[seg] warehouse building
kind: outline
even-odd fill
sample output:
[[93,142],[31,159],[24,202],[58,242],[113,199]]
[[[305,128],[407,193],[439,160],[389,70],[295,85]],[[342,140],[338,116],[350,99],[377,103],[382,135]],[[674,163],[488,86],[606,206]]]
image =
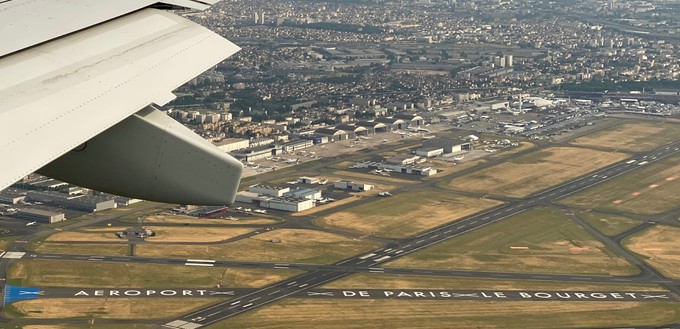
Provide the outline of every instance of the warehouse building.
[[399,113],[401,114],[396,114],[392,117],[394,118],[403,120],[406,127],[417,126],[423,125],[424,123],[424,119],[422,116],[415,114]]
[[472,146],[470,142],[462,143],[459,141],[451,139],[439,138],[425,139],[422,144],[422,149],[426,149],[441,148],[444,154],[456,154],[471,150]]
[[280,146],[261,146],[259,147],[246,149],[232,152],[232,155],[237,158],[242,159],[249,162],[270,157],[274,155],[282,154],[282,150]]
[[51,205],[58,206],[73,210],[92,212],[96,212],[105,210],[115,208],[116,204],[115,200],[112,196],[108,197],[84,195],[70,195],[62,193],[50,191],[28,191],[26,199],[32,202],[40,202]]
[[350,124],[342,124],[335,127],[337,129],[343,130],[347,132],[352,136],[356,137],[357,136],[364,136],[368,134],[368,132],[367,128]]
[[385,162],[386,162],[390,164],[403,165],[403,166],[416,164],[414,163],[420,159],[420,156],[409,155],[407,154],[402,154],[404,155],[399,155],[385,158]]
[[7,190],[0,191],[0,203],[9,204],[17,204],[24,200],[26,195],[18,190],[12,189],[5,189]]
[[280,210],[292,212],[297,212],[309,209],[315,206],[314,200],[310,199],[302,199],[287,197],[272,197],[274,196],[260,194],[249,191],[242,191],[237,193],[236,197],[236,201],[239,202],[257,205],[262,208]]
[[314,200],[321,199],[322,197],[321,191],[316,189],[302,187],[298,187],[285,193],[283,196],[298,199],[309,199]]
[[319,128],[314,131],[313,136],[326,137],[327,142],[331,142],[345,140],[353,137],[346,131],[341,129],[333,128]]
[[444,149],[442,148],[432,147],[428,147],[426,148],[422,148],[415,151],[416,155],[424,157],[435,157],[444,154]]
[[434,168],[430,167],[423,167],[415,165],[405,165],[381,162],[366,161],[353,165],[354,168],[367,168],[392,172],[408,174],[424,176],[429,176],[437,174],[438,170]]
[[286,143],[281,146],[282,147],[282,151],[286,153],[293,153],[299,150],[305,149],[309,147],[312,147],[314,144],[313,140],[296,140],[298,141],[293,141]]
[[244,149],[250,147],[250,141],[246,139],[231,138],[225,139],[218,142],[214,142],[213,144],[220,149],[225,152],[231,152]]
[[49,224],[54,223],[65,220],[65,214],[37,209],[21,209],[17,211],[15,216],[19,218],[31,221],[35,221]]
[[356,183],[352,181],[342,180],[341,180],[334,183],[334,187],[338,189],[341,189],[355,191],[366,191],[371,190],[374,186],[372,185],[360,183]]
[[355,123],[355,126],[362,127],[366,129],[367,130],[367,134],[375,134],[377,133],[388,132],[390,128],[389,126],[383,123],[378,122],[366,121],[360,121]]
[[263,195],[267,195],[277,197],[282,197],[286,193],[290,191],[290,187],[285,187],[273,186],[261,184],[257,184],[249,186],[248,191],[254,193]]

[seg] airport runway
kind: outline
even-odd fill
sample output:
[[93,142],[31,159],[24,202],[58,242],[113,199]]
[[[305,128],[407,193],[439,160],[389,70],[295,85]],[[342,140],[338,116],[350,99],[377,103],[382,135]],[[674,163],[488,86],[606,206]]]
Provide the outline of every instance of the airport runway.
[[[620,301],[653,302],[678,301],[678,295],[664,291],[646,291],[624,290],[614,291],[570,290],[489,290],[421,289],[316,289],[307,291],[298,291],[290,297],[297,298],[332,299],[387,299],[410,300],[486,300],[509,301]],[[241,298],[258,290],[257,288],[106,288],[67,288],[55,287],[41,288],[9,286],[9,293],[17,300],[52,298],[67,298],[90,299],[113,298],[194,298],[199,297],[232,298]]]
[[[576,275],[556,274],[477,271],[465,270],[430,269],[351,265],[338,263],[330,265],[295,263],[259,262],[231,261],[169,258],[157,258],[118,256],[94,256],[28,253],[25,258],[52,260],[60,260],[126,263],[138,263],[168,265],[183,265],[188,266],[253,268],[266,269],[288,269],[305,271],[334,272],[351,274],[358,273],[373,273],[430,276],[446,276],[480,278],[558,281],[604,283],[648,283],[680,285],[680,280],[661,278],[652,279],[648,276],[642,274],[634,276],[621,277],[589,275]],[[362,258],[375,253],[375,251],[358,257]]]
[[[656,162],[680,152],[680,141],[678,141],[639,155],[632,159],[620,162],[601,169],[584,176],[533,195],[522,201],[507,204],[439,227],[409,239],[373,251],[367,254],[347,259],[334,265],[346,267],[368,267],[368,272],[381,273],[389,273],[380,264],[478,229],[520,213],[549,201],[557,200],[630,172],[650,163]],[[348,272],[333,272],[316,270],[262,289],[237,299],[217,304],[165,323],[163,327],[176,329],[185,328],[199,328],[265,305],[300,292],[346,276]],[[512,274],[506,278],[524,278],[522,274]],[[567,280],[577,280],[578,276],[565,276]],[[591,282],[592,279],[585,279],[584,282]],[[552,275],[544,275],[547,280]],[[427,273],[412,273],[421,275]]]

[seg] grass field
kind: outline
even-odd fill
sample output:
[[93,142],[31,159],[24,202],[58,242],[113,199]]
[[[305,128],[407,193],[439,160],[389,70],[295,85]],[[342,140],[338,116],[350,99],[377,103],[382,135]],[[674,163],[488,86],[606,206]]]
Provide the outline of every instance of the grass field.
[[449,182],[448,187],[465,191],[523,197],[547,188],[564,182],[610,164],[628,158],[626,154],[614,152],[606,152],[580,148],[568,147],[555,147],[533,152],[497,165],[454,179]]
[[615,291],[619,290],[630,291],[634,290],[643,291],[663,291],[667,290],[657,285],[647,284],[616,284],[569,282],[540,281],[534,280],[509,280],[474,278],[442,277],[407,275],[381,274],[354,274],[321,287],[332,289],[426,289],[485,290],[559,290],[582,291]]
[[607,275],[629,275],[636,274],[638,270],[606,248],[603,244],[590,235],[582,228],[571,221],[556,209],[540,208],[525,212],[459,237],[422,250],[389,263],[389,266],[400,267],[435,268],[495,271]]
[[28,260],[21,260],[9,266],[8,275],[8,283],[23,286],[79,287],[106,288],[134,287],[157,288],[180,287],[210,287],[218,284],[229,287],[261,287],[301,273],[298,271],[280,270],[204,267],[200,267],[177,265],[159,265],[126,263],[105,263],[62,261]]
[[234,228],[212,227],[207,227],[203,226],[199,227],[181,227],[159,226],[147,226],[146,228],[151,230],[157,234],[155,236],[146,238],[145,240],[151,242],[215,242],[220,241],[245,234],[255,230],[251,228]]
[[178,257],[251,261],[284,262],[297,262],[327,264],[379,247],[377,243],[364,240],[356,240],[339,235],[318,231],[302,229],[283,229],[266,232],[249,238],[226,244],[208,245],[138,245],[135,252],[139,256],[164,257]]
[[0,238],[0,250],[4,250],[10,246],[14,241],[18,239],[18,236],[6,236]]
[[19,328],[24,329],[153,329],[157,328],[156,325],[147,323],[147,324],[119,323],[109,323],[96,321],[78,322],[73,322],[66,324],[61,324],[58,319],[54,319],[51,324],[24,324]]
[[680,207],[680,156],[675,156],[643,167],[625,175],[613,179],[562,200],[562,203],[577,207],[606,209],[641,214],[655,214],[670,211]]
[[116,237],[115,233],[126,228],[93,228],[83,229],[76,231],[64,231],[55,233],[46,238],[45,241],[52,242],[75,241],[85,242],[86,241],[101,241],[118,242],[125,241]]
[[124,256],[129,254],[130,249],[128,244],[124,243],[125,240],[118,240],[108,244],[98,244],[76,243],[43,242],[39,244],[36,244],[34,250],[41,253],[63,254],[86,255],[118,256]]
[[278,221],[271,219],[253,216],[239,217],[239,221],[227,219],[219,219],[199,218],[183,215],[153,215],[144,218],[143,224],[150,225],[161,223],[166,224],[217,224],[221,225],[230,224],[259,224],[264,225],[277,223]]
[[578,214],[579,217],[583,219],[599,231],[608,236],[614,236],[624,232],[636,226],[641,224],[641,222],[627,217],[597,212],[583,212]]
[[680,320],[680,303],[664,302],[653,303],[633,302],[537,302],[521,301],[517,302],[503,301],[498,302],[484,301],[416,301],[394,300],[311,300],[289,299],[282,302],[271,305],[213,325],[209,329],[271,328],[323,329],[372,328],[431,328],[435,329],[446,328],[503,328],[508,329],[583,328],[650,325],[660,325]]
[[677,246],[680,239],[680,228],[661,225],[657,225],[638,234],[624,240],[624,246],[630,250],[640,255],[646,262],[665,275],[674,278],[680,278],[680,251]]
[[109,319],[113,318],[122,319],[161,319],[177,315],[183,315],[201,307],[216,303],[222,300],[213,298],[112,298],[94,299],[61,298],[57,299],[40,299],[16,302],[10,305],[9,309],[4,311],[4,315],[19,315],[24,318],[48,319],[53,318],[63,319],[68,318],[100,318]]
[[488,161],[484,159],[477,159],[475,160],[467,161],[453,165],[452,163],[439,160],[432,160],[432,166],[440,170],[436,175],[430,176],[423,179],[427,180],[440,180],[445,177],[458,173],[462,171],[476,166],[481,165]]
[[427,191],[416,191],[385,198],[376,197],[375,201],[364,204],[314,220],[319,225],[339,228],[369,234],[388,237],[407,237],[427,229],[432,228],[500,204],[501,202],[493,200],[467,197],[445,192]]
[[653,122],[645,122],[641,123],[627,123],[589,135],[575,139],[571,144],[586,146],[604,147],[617,150],[638,151],[643,151],[653,149],[668,143],[680,140],[680,125],[671,123]]

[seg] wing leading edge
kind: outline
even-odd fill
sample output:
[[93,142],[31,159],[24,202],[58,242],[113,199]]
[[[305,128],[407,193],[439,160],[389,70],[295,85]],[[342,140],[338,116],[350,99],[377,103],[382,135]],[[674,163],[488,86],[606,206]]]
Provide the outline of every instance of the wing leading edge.
[[[34,46],[10,52],[0,58],[0,152],[7,161],[0,162],[0,189],[7,187],[26,175],[47,165],[82,144],[152,104],[164,105],[174,98],[172,90],[238,51],[237,46],[195,23],[165,11],[148,8],[121,15],[116,11],[116,18]],[[149,179],[183,181],[178,185],[155,185],[180,189],[188,187],[188,182],[195,181],[199,189],[203,186],[205,191],[219,191],[216,197],[177,199],[174,191],[171,198],[160,190],[144,196],[157,201],[199,204],[227,204],[232,202],[240,177],[242,167],[239,162],[225,154],[209,168],[200,167],[206,177],[227,176],[229,180],[206,180],[194,175],[189,181],[181,179],[193,170],[190,157],[170,172],[165,171],[162,176],[153,176],[158,170],[148,172],[135,167],[126,167],[132,177],[145,172]],[[158,152],[170,150],[160,145],[148,145],[148,152],[138,152],[136,162],[152,161],[158,166],[164,166]],[[132,196],[140,196],[135,189],[108,188],[100,184],[87,184],[87,180],[78,182],[84,186],[95,185],[99,190]],[[205,154],[206,146],[184,132],[178,135],[189,140],[183,145],[192,145]],[[135,1],[88,1],[88,3],[130,3]],[[168,1],[177,6],[191,0]],[[24,0],[17,3],[43,2],[45,0]],[[166,144],[177,136],[160,141]],[[124,158],[119,158],[120,163],[130,163]],[[49,172],[54,176],[59,178],[59,172]],[[66,2],[78,3],[82,1],[71,0]],[[0,38],[0,45],[6,44]]]

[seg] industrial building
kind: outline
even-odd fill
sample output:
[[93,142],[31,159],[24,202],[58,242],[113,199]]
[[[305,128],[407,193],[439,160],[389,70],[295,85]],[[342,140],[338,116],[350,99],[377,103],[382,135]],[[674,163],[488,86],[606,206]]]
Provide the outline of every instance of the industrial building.
[[416,155],[423,157],[435,157],[444,154],[444,149],[442,148],[432,147],[428,147],[426,148],[422,148],[415,151]]
[[250,141],[246,139],[231,138],[227,139],[212,143],[217,147],[225,152],[231,152],[244,149],[250,147]]
[[63,207],[68,209],[92,212],[96,212],[105,210],[115,208],[116,204],[113,197],[106,197],[83,195],[70,195],[62,193],[50,191],[28,191],[26,199],[32,202],[42,202],[46,204]]
[[282,154],[282,150],[281,146],[264,145],[266,146],[263,146],[235,151],[231,154],[236,158],[243,159],[249,162],[270,157],[274,155]]
[[442,149],[444,154],[456,154],[471,150],[472,148],[471,143],[461,143],[457,140],[442,138],[434,138],[430,139],[427,139],[423,141],[421,150],[434,149]]
[[288,153],[292,153],[306,148],[311,147],[315,144],[312,140],[296,140],[298,141],[293,141],[286,143],[281,146],[283,152]]
[[304,199],[317,200],[323,198],[320,190],[310,188],[302,187],[298,187],[285,193],[283,196],[298,199]]
[[0,191],[0,203],[9,204],[17,204],[24,200],[25,198],[25,194],[20,192],[20,191],[12,189],[5,189],[7,190]]
[[302,199],[286,197],[275,197],[256,193],[248,191],[243,191],[236,194],[236,201],[244,203],[254,204],[262,208],[272,209],[293,212],[303,211],[314,207],[315,205],[314,200],[310,199]]
[[390,164],[403,165],[401,166],[411,165],[415,164],[420,158],[419,156],[405,154],[403,155],[399,155],[385,158],[385,162],[389,163]]
[[263,195],[267,195],[277,197],[282,197],[286,193],[290,191],[290,187],[286,187],[272,186],[262,184],[250,185],[248,189],[249,192]]
[[406,165],[393,163],[379,162],[366,161],[353,165],[353,168],[369,168],[379,170],[383,170],[388,172],[392,172],[408,174],[424,176],[430,176],[438,173],[437,169],[430,167],[423,167],[415,165]]
[[371,190],[374,186],[372,185],[360,183],[356,183],[352,181],[342,180],[341,180],[334,183],[334,187],[338,189],[348,190],[355,191],[366,191]]
[[19,218],[24,219],[31,221],[35,221],[49,224],[65,220],[65,213],[60,213],[42,210],[36,209],[19,209],[15,215],[15,216]]

